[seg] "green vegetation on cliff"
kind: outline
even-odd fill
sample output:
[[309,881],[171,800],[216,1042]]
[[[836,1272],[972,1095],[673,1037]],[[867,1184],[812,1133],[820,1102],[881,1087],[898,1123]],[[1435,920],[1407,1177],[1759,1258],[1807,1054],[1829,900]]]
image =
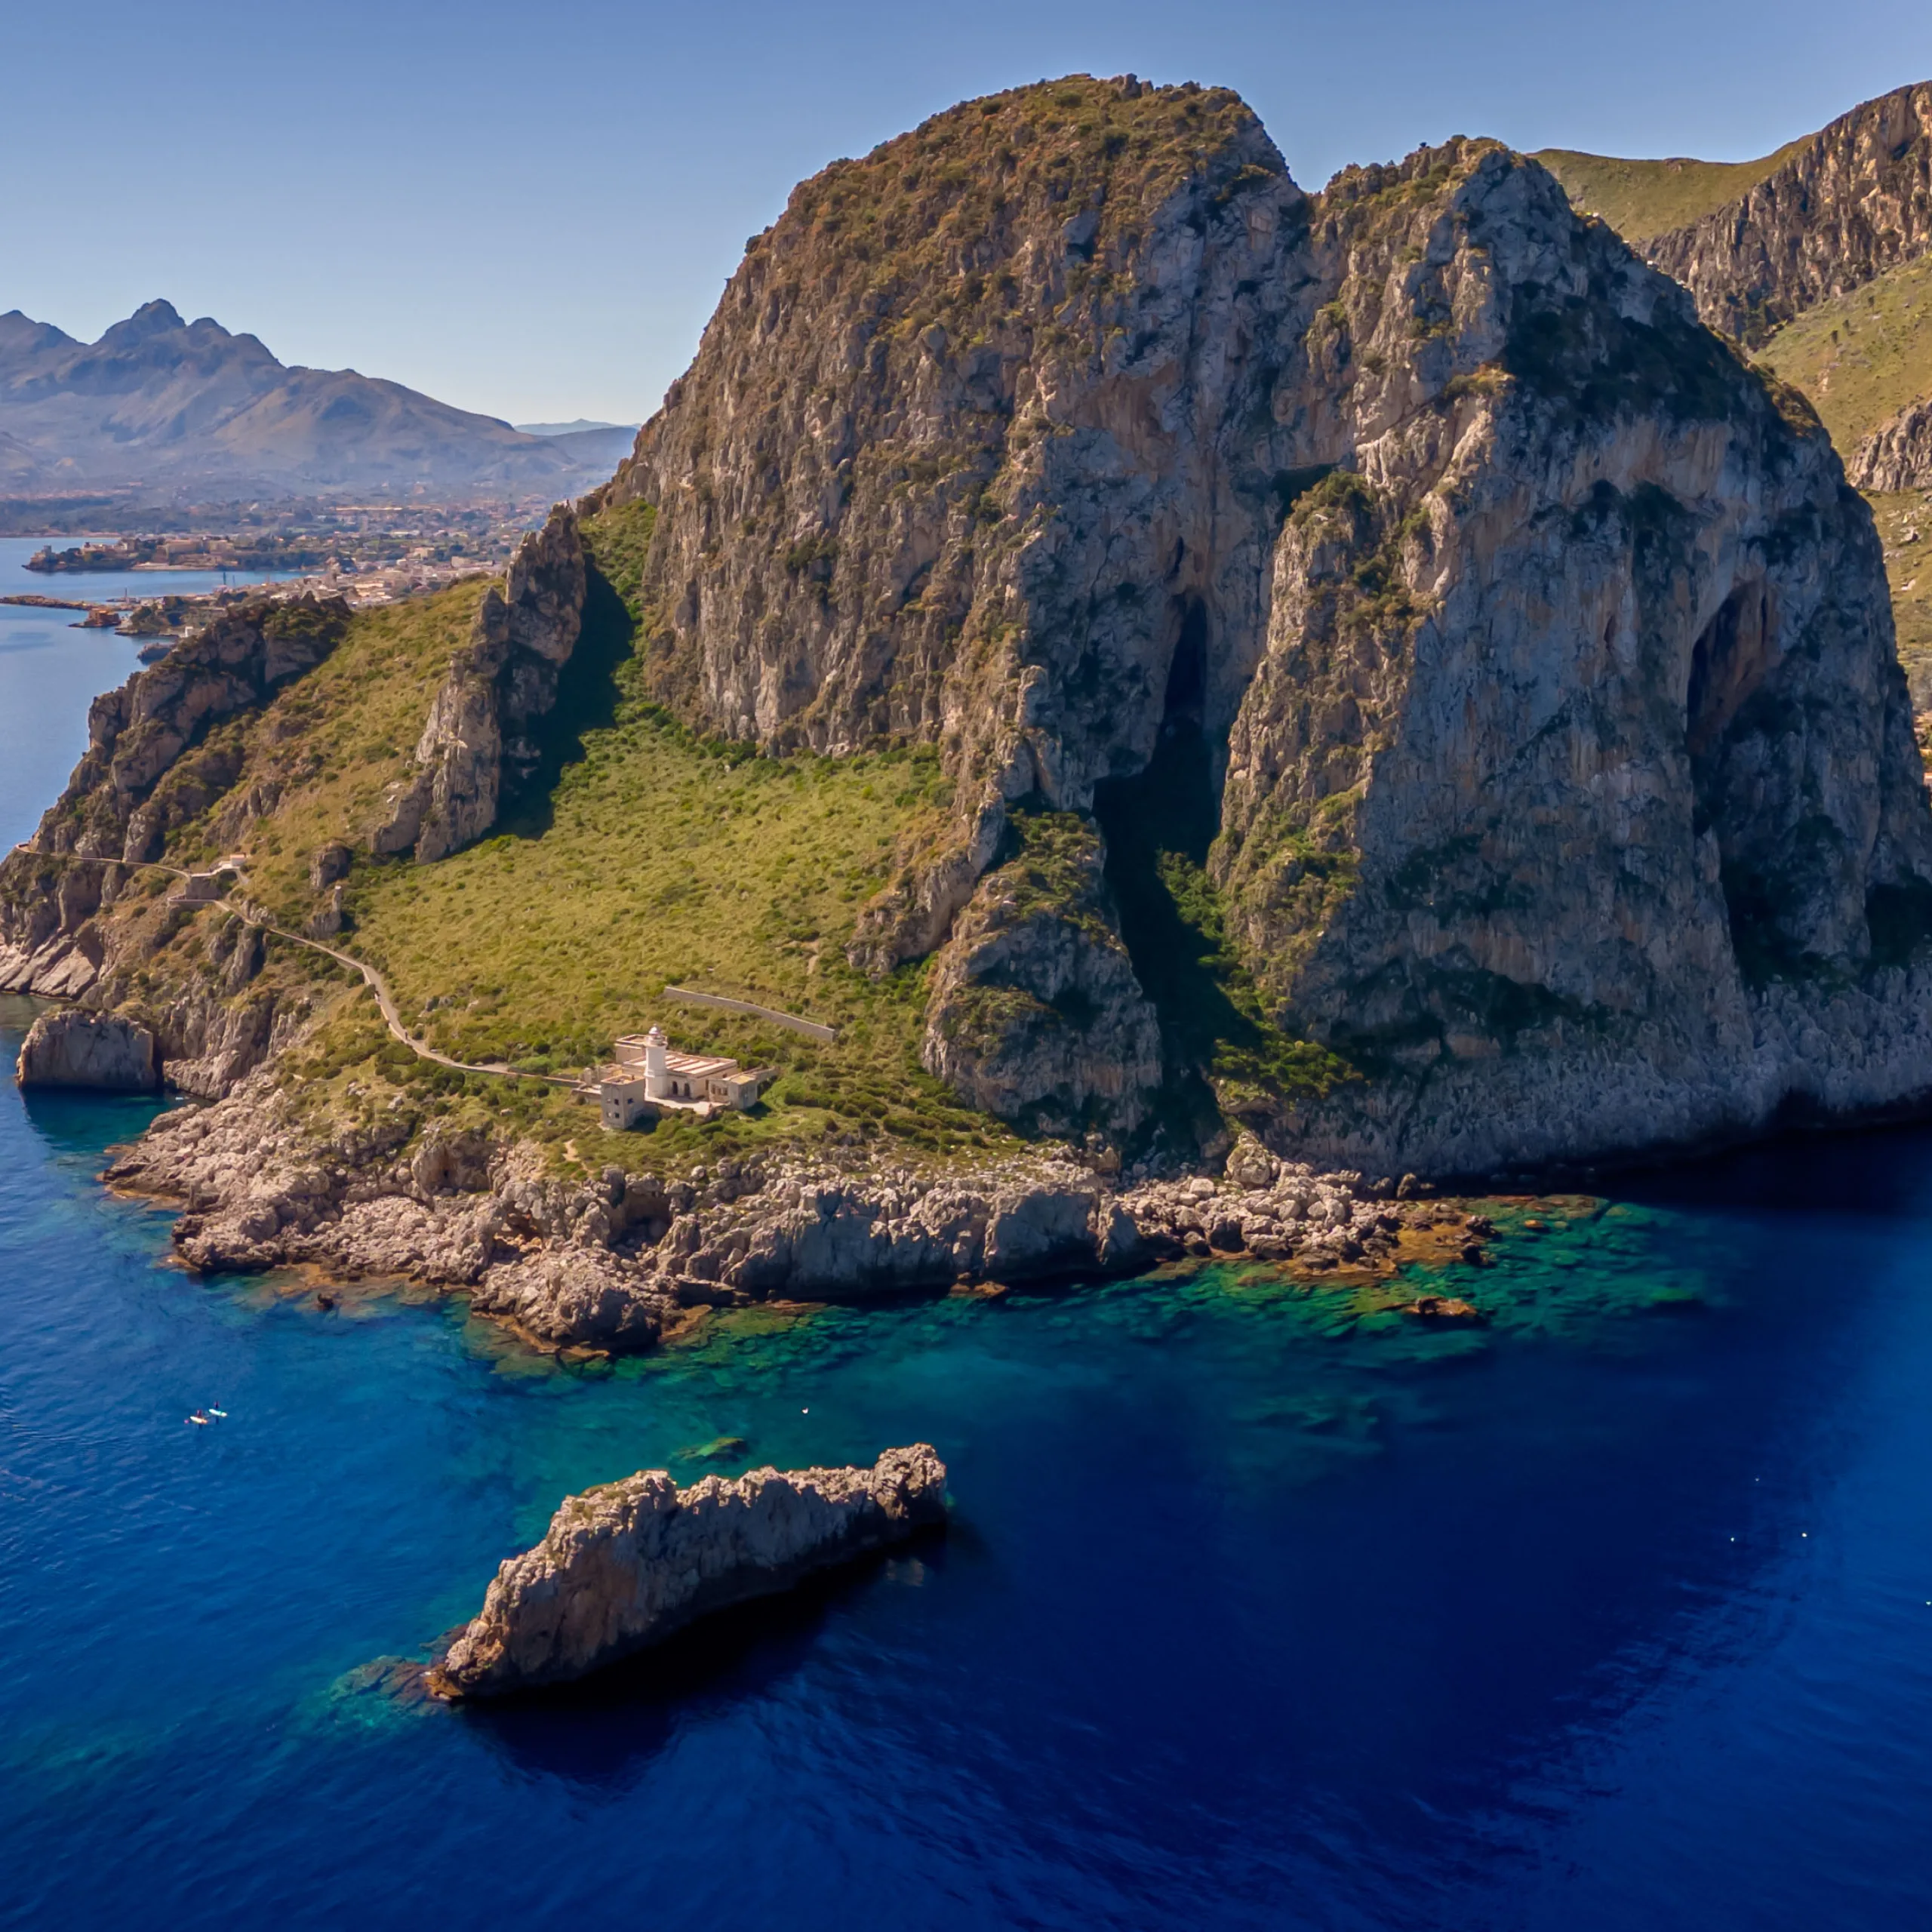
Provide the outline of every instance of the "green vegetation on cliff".
[[1683,157],[1651,160],[1616,158],[1558,149],[1537,151],[1529,155],[1555,175],[1579,212],[1598,216],[1634,247],[1672,229],[1687,225],[1743,196],[1792,156],[1808,137],[1802,137],[1759,159],[1734,163],[1709,162]]
[[[590,521],[583,531],[593,570],[584,633],[546,730],[543,781],[508,804],[498,834],[434,865],[357,860],[349,884],[352,929],[335,943],[382,970],[412,1031],[453,1058],[567,1072],[608,1056],[613,1038],[662,1020],[679,1046],[714,1049],[784,1070],[760,1113],[612,1137],[563,1089],[435,1068],[386,1036],[366,995],[354,992],[288,1069],[316,1104],[346,1116],[380,1111],[392,1088],[426,1110],[509,1124],[586,1164],[658,1165],[776,1140],[888,1137],[915,1154],[1008,1144],[999,1124],[961,1106],[918,1066],[927,969],[915,966],[878,983],[852,971],[843,955],[857,907],[879,887],[896,844],[933,817],[947,793],[933,753],[897,751],[848,759],[759,758],[747,747],[698,738],[644,697],[634,602],[651,512],[633,506]],[[484,592],[481,581],[358,617],[328,661],[234,729],[244,755],[235,789],[170,841],[171,861],[202,861],[238,841],[250,856],[251,894],[297,931],[316,908],[309,860],[333,841],[354,847],[408,758],[437,681]],[[666,1003],[666,983],[690,984],[814,1017],[839,1029],[832,1046],[747,1020]],[[195,972],[217,911],[180,917],[152,972],[155,994]],[[251,787],[272,808],[238,828],[229,815]]]
[[1809,396],[1842,454],[1849,457],[1864,435],[1908,404],[1932,392],[1932,254],[1893,269],[1862,288],[1826,300],[1779,330],[1758,353],[1761,360]]

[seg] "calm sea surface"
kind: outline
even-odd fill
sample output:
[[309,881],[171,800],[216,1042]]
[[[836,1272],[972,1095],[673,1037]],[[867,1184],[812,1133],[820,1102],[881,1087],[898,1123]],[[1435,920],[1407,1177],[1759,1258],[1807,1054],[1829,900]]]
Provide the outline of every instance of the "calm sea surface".
[[[1544,1208],[1553,1231],[1506,1240],[1497,1268],[1445,1278],[1495,1312],[1480,1333],[1430,1334],[1340,1290],[1303,1295],[1230,1269],[1065,1292],[721,1321],[701,1343],[609,1370],[568,1370],[531,1356],[451,1305],[362,1293],[326,1315],[291,1281],[198,1283],[165,1266],[167,1218],[97,1188],[102,1150],[149,1117],[140,1104],[21,1095],[0,1083],[0,1922],[50,1927],[649,1926],[654,1928],[991,1927],[1901,1928],[1932,1921],[1932,1134],[1911,1131],[1780,1146],[1604,1200]],[[382,1672],[473,1611],[497,1561],[535,1537],[565,1492],[657,1463],[694,1476],[699,1447],[731,1435],[758,1463],[868,1460],[884,1444],[928,1438],[949,1461],[957,1512],[950,1535],[568,1698],[506,1710],[454,1712],[398,1699]],[[87,699],[130,667],[126,645],[0,608],[0,839],[23,835],[80,746]],[[0,1051],[11,1058],[28,1012],[0,1003]]]

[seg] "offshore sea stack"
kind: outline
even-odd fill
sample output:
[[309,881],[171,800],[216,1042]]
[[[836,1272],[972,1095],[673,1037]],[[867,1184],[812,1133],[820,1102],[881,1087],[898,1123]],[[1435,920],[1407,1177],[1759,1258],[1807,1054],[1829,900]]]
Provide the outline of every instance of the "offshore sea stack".
[[[1318,1082],[1207,1073],[1223,1107],[1281,1154],[1380,1171],[1475,1171],[1760,1131],[1780,1117],[1899,1106],[1932,1089],[1932,828],[1874,528],[1811,411],[1702,325],[1690,296],[1569,205],[1543,169],[1492,142],[1458,140],[1303,193],[1255,117],[1231,94],[1131,79],[1058,82],[968,103],[802,185],[731,280],[699,353],[600,500],[657,506],[643,586],[654,693],[696,727],[778,750],[936,742],[955,798],[860,920],[852,958],[878,973],[940,949],[927,1064],[1014,1118],[1134,1117],[1174,1060],[1147,1051],[1146,1001],[1161,962],[1124,956],[1113,906],[1076,852],[1057,905],[1028,829],[1057,813],[1070,853],[1125,798],[1203,824],[1201,854],[1227,946],[1282,1034],[1329,1057]],[[1111,1057],[1142,1091],[1107,1091],[1096,1069]]]
[[887,1450],[871,1468],[758,1469],[734,1481],[713,1475],[681,1491],[665,1471],[647,1471],[565,1500],[540,1544],[502,1564],[478,1616],[465,1628],[429,1675],[432,1688],[449,1697],[491,1697],[574,1679],[651,1646],[712,1611],[789,1588],[809,1574],[898,1542],[944,1518],[946,1468],[929,1444]]

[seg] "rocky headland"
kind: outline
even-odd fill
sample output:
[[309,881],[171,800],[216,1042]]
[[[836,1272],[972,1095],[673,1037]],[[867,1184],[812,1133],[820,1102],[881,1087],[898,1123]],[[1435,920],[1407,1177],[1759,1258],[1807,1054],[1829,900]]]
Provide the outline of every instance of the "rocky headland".
[[115,1188],[185,1204],[172,1229],[177,1254],[197,1272],[251,1272],[306,1263],[349,1278],[408,1278],[470,1297],[472,1306],[545,1345],[628,1352],[650,1348],[703,1308],[743,1306],[774,1299],[851,1300],[1144,1269],[1163,1261],[1247,1257],[1318,1273],[1346,1267],[1387,1274],[1401,1259],[1479,1252],[1487,1229],[1462,1208],[1432,1201],[1415,1179],[1318,1174],[1243,1138],[1218,1177],[1109,1177],[1061,1147],[968,1168],[911,1166],[853,1152],[727,1159],[673,1176],[641,1175],[617,1168],[575,1183],[549,1174],[534,1148],[473,1134],[446,1137],[398,1117],[385,1129],[320,1137],[266,1068],[214,1106],[166,1113],[106,1172]]
[[718,1609],[789,1589],[808,1575],[900,1542],[945,1519],[946,1468],[929,1444],[887,1450],[872,1467],[753,1471],[734,1481],[713,1475],[681,1490],[666,1471],[646,1471],[565,1499],[538,1546],[503,1563],[481,1608],[429,1674],[431,1689],[448,1698],[489,1698],[573,1680],[645,1649]]
[[[1703,325],[1690,294],[1571,208],[1552,177],[1494,142],[1458,141],[1303,192],[1247,107],[1229,93],[1078,78],[971,103],[804,184],[734,276],[695,361],[609,485],[529,536],[433,666],[377,718],[371,671],[335,675],[349,614],[320,603],[243,608],[95,706],[90,750],[31,850],[0,862],[0,984],[71,997],[147,1029],[166,1084],[210,1104],[165,1117],[111,1170],[116,1184],[183,1201],[179,1251],[207,1269],[302,1262],[443,1283],[547,1342],[644,1346],[702,1303],[903,1291],[1235,1252],[1299,1266],[1389,1267],[1414,1241],[1475,1238],[1403,1183],[1583,1162],[1916,1106],[1932,1088],[1932,826],[1873,522],[1810,408]],[[737,907],[747,986],[786,949],[840,960],[864,1038],[914,1016],[900,1071],[1001,1132],[914,1157],[820,1125],[835,1098],[802,1078],[746,1152],[669,1164],[644,1137],[520,1136],[507,1104],[427,1105],[408,1037],[334,1048],[361,992],[263,940],[261,921],[164,897],[143,866],[238,849],[282,870],[281,928],[354,940],[358,890],[407,909],[431,876],[546,829],[561,731],[594,715],[595,679],[633,680],[635,755],[804,771],[888,753],[943,779],[906,786],[890,862],[853,863],[838,922],[783,930]],[[611,924],[660,918],[731,882],[675,875],[695,810],[679,806]],[[513,952],[472,1006],[546,982]],[[896,1110],[869,1091],[846,1117],[877,1136]],[[403,635],[354,618],[365,668]],[[593,848],[549,890],[601,888]]]

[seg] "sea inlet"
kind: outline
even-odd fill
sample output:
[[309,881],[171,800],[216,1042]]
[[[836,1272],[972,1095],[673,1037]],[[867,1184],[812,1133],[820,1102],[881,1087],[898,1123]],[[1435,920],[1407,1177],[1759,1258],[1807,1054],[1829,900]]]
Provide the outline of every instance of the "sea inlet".
[[[451,1303],[368,1285],[327,1311],[293,1278],[198,1281],[167,1266],[168,1217],[97,1186],[103,1149],[140,1131],[145,1104],[20,1093],[0,1084],[0,1922],[89,1927],[646,1924],[655,1928],[978,1927],[1895,1928],[1932,1919],[1932,1131],[1913,1128],[1783,1143],[1581,1196],[1495,1204],[1497,1266],[1429,1278],[1491,1312],[1483,1327],[1432,1329],[1362,1294],[1228,1266],[1041,1293],[723,1317],[654,1358],[581,1366],[537,1356]],[[688,1638],[652,1660],[539,1703],[454,1710],[413,1697],[408,1662],[475,1608],[497,1562],[537,1537],[564,1494],[647,1465],[677,1472],[858,1460],[923,1438],[949,1464],[955,1509],[949,1534]],[[69,654],[96,647],[63,628],[7,659],[8,701],[40,704],[39,762],[78,752],[87,697]],[[0,772],[0,838],[24,836],[51,789],[12,760]],[[11,1064],[29,1009],[0,1008],[0,1051]]]

